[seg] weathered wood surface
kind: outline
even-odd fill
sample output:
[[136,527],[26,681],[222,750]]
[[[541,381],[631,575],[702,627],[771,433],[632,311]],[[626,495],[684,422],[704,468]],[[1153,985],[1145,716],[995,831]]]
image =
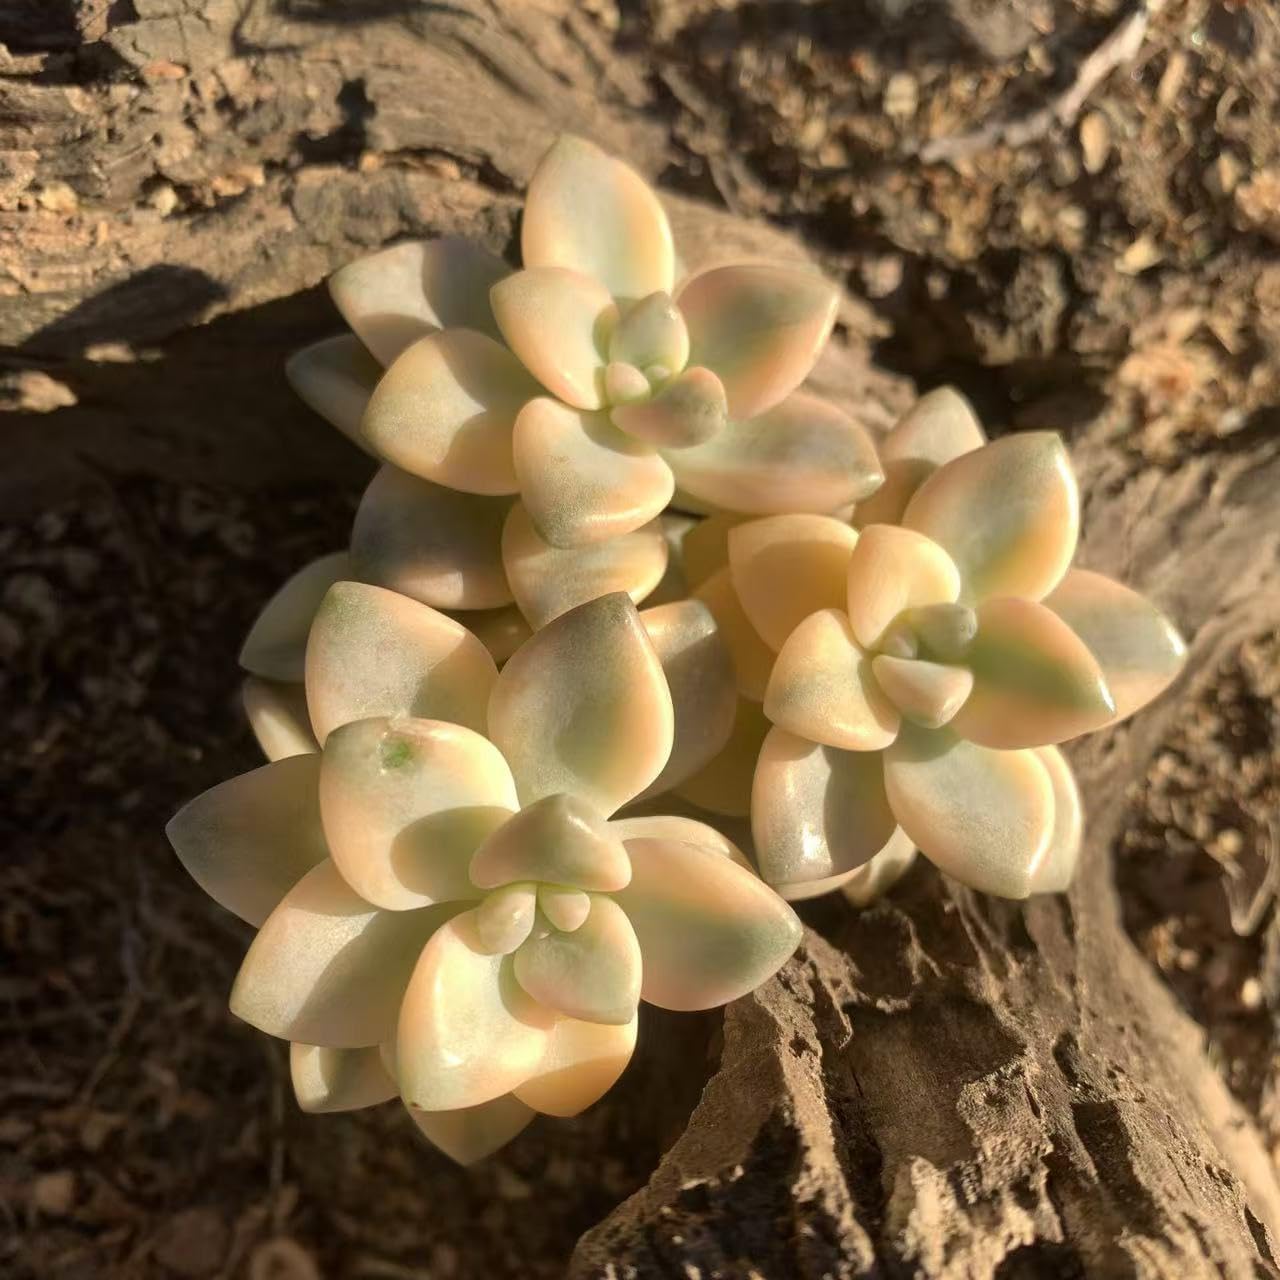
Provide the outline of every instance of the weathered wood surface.
[[[643,60],[607,40],[609,5],[393,0],[0,0],[0,381],[11,408],[2,501],[7,512],[25,511],[106,471],[136,471],[250,487],[358,476],[366,463],[294,405],[279,371],[286,352],[335,325],[318,283],[337,264],[399,236],[463,232],[502,252],[512,248],[520,187],[557,129],[583,130],[660,178],[678,152],[652,106]],[[1020,906],[982,900],[919,868],[889,903],[857,917],[835,902],[817,905],[802,954],[769,987],[726,1012],[721,1061],[689,1123],[647,1186],[584,1238],[572,1262],[575,1276],[1136,1275],[1273,1275],[1280,1228],[1280,1189],[1258,1138],[1203,1054],[1198,1033],[1122,931],[1109,854],[1128,817],[1128,796],[1178,710],[1177,690],[1135,723],[1074,752],[1090,807],[1088,850],[1071,895]],[[1147,471],[1122,448],[1123,422],[1106,416],[1072,443],[1088,493],[1086,564],[1125,576],[1162,600],[1194,639],[1184,688],[1211,670],[1218,654],[1277,617],[1280,466],[1249,453],[1189,459],[1176,473]],[[853,409],[881,428],[904,398],[902,382],[867,365],[874,318],[850,299],[844,345],[822,372]],[[778,233],[675,199],[686,258],[779,246]]]

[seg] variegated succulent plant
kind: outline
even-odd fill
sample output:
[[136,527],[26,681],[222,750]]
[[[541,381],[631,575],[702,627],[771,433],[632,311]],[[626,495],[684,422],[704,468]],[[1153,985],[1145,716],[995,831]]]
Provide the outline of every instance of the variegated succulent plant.
[[741,699],[730,747],[680,790],[719,812],[741,813],[747,789],[756,856],[764,877],[793,899],[872,876],[865,864],[903,867],[915,845],[940,868],[974,888],[1012,898],[1067,887],[1081,837],[1081,804],[1073,776],[1056,744],[1127,717],[1164,689],[1180,669],[1184,644],[1168,620],[1142,596],[1101,575],[1071,567],[1078,537],[1079,497],[1065,449],[1056,434],[1030,431],[987,443],[966,401],[948,389],[924,397],[883,442],[886,487],[854,512],[857,527],[831,516],[797,514],[742,521],[717,516],[686,536],[686,574],[714,615],[732,653]]
[[353,1109],[401,1096],[425,1135],[461,1163],[481,1158],[519,1132],[535,1113],[574,1115],[611,1087],[632,1055],[640,999],[671,1009],[704,1009],[735,999],[768,978],[793,952],[801,933],[794,914],[722,834],[688,817],[611,815],[651,787],[669,764],[676,712],[659,655],[628,596],[616,592],[566,612],[517,649],[500,673],[478,639],[427,605],[367,584],[338,582],[320,600],[305,649],[306,702],[316,741],[197,797],[169,824],[169,837],[186,868],[212,897],[259,929],[232,990],[231,1009],[250,1024],[291,1042],[293,1084],[302,1107],[316,1111]]

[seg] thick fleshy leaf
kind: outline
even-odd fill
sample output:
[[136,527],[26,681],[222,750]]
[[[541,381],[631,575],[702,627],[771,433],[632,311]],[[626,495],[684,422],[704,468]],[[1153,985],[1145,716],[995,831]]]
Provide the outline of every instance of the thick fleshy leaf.
[[1187,651],[1184,641],[1168,618],[1142,595],[1101,574],[1072,568],[1043,603],[1068,624],[1097,659],[1116,705],[1113,721],[1128,717],[1160,694],[1180,672]]
[[403,998],[396,1041],[396,1061],[402,1096],[408,1105],[427,1111],[445,1111],[487,1103],[524,1083],[537,1068],[544,1055],[556,1015],[529,997],[515,979],[512,957],[487,953],[477,934],[474,910],[459,915],[440,928],[423,950]]
[[752,781],[761,745],[771,726],[759,701],[739,697],[732,730],[726,746],[702,769],[674,789],[677,795],[704,810],[726,817],[746,818],[749,814]]
[[348,883],[370,903],[395,911],[478,896],[467,874],[475,850],[519,808],[514,782],[503,756],[484,736],[462,726],[433,720],[372,718],[341,725],[328,735],[323,752],[319,791],[321,816],[331,856]]
[[377,716],[406,716],[449,721],[479,730],[485,728],[487,701],[497,673],[487,649],[461,625],[430,607],[383,588],[352,582],[339,582],[330,589],[316,615],[307,646],[306,671],[307,701],[317,738],[323,743],[331,730],[342,724]]
[[903,516],[903,524],[932,538],[948,552],[960,570],[965,600],[971,602],[997,596],[1017,596],[1039,601],[1061,580],[1075,552],[1079,523],[1079,495],[1070,462],[1059,435],[1048,432],[1029,432],[1005,437],[956,458],[932,474],[913,495]]
[[758,701],[763,699],[774,660],[774,654],[755,630],[743,609],[733,585],[730,570],[726,567],[713,574],[695,590],[694,597],[708,608],[715,620],[718,632],[729,652],[739,693],[743,696]]
[[513,605],[491,610],[467,611],[449,614],[456,622],[470,630],[489,652],[496,665],[501,666],[532,634],[532,630],[518,606]]
[[611,416],[613,423],[628,435],[657,448],[686,449],[705,442],[722,430],[727,420],[727,406],[723,387],[716,375],[707,369],[697,367],[686,370],[670,381],[652,399],[613,408]]
[[295,353],[285,364],[286,379],[303,402],[364,450],[369,451],[369,445],[360,432],[360,424],[369,399],[382,373],[382,368],[355,335],[343,334],[311,345]]
[[966,667],[943,664],[915,658],[909,659],[882,654],[871,659],[872,672],[880,689],[905,717],[927,728],[939,728],[953,719],[969,695],[974,683],[973,673]]
[[610,593],[625,591],[636,604],[645,599],[661,582],[668,564],[669,550],[661,522],[656,520],[632,532],[604,541],[567,549],[550,546],[537,532],[522,502],[511,509],[503,534],[503,558],[508,580],[517,602],[529,625],[536,631],[573,608]]
[[775,516],[738,525],[727,534],[732,582],[739,601],[756,633],[775,651],[780,650],[797,627],[815,612],[844,606],[850,560],[859,537],[850,526],[826,515],[799,514]]
[[641,949],[626,914],[609,896],[592,895],[590,912],[581,926],[571,932],[560,932],[542,924],[514,955],[514,972],[523,989],[539,1002],[567,1016],[609,1025],[626,1025],[635,1017],[641,982]]
[[244,670],[266,679],[287,682],[299,682],[304,678],[306,645],[313,619],[324,597],[334,583],[350,576],[349,555],[344,551],[325,556],[312,562],[290,577],[267,603],[252,626],[241,650],[239,661]]
[[620,591],[576,607],[541,630],[510,659],[497,679],[489,706],[489,736],[509,761],[524,805],[560,792],[581,797],[607,816],[640,793],[660,774],[672,751],[674,720],[672,700],[659,660],[631,600]]
[[762,515],[802,512],[824,514],[834,512],[875,492],[883,472],[868,432],[834,405],[807,392],[795,392],[766,412],[746,420],[735,419],[713,438],[698,446],[671,452],[668,456],[680,490],[724,510]]
[[359,1048],[333,1048],[294,1043],[290,1047],[290,1074],[295,1096],[302,1110],[311,1113],[326,1113],[356,1110],[379,1104],[399,1095],[398,1085],[385,1068],[379,1046]]
[[841,888],[846,900],[858,907],[866,907],[887,893],[906,873],[914,863],[918,852],[915,845],[901,828],[897,828],[887,844],[872,860],[856,870]]
[[986,437],[969,401],[954,388],[940,387],[921,397],[879,444],[879,453],[885,474],[884,485],[859,505],[854,522],[860,526],[874,523],[899,524],[908,502],[921,483],[941,465],[985,445]]
[[854,634],[865,649],[877,648],[887,628],[905,609],[954,602],[962,590],[958,569],[946,552],[933,541],[911,530],[885,524],[864,527],[848,566],[847,585],[847,610]]
[[424,944],[457,910],[454,904],[393,912],[380,910],[358,896],[328,859],[306,874],[271,913],[250,947],[233,986],[230,1003],[231,1013],[271,1035],[304,1043],[337,1048],[359,1048],[388,1039],[393,1034],[401,999]]
[[1033,751],[995,751],[958,738],[951,728],[930,731],[907,723],[885,756],[885,787],[893,812],[910,839],[940,869],[973,889],[1009,898],[1025,898],[1032,890],[1035,876],[1049,846],[1054,826],[1054,797],[1048,771]]
[[531,934],[537,917],[538,887],[530,882],[519,882],[505,885],[487,895],[475,910],[475,934],[482,948],[488,953],[505,955],[514,952]]
[[817,744],[775,727],[765,739],[756,769],[752,794],[752,830],[761,877],[787,898],[810,882],[820,882],[846,874],[870,860],[889,840],[897,824],[885,793],[881,755],[877,752],[846,751]]
[[775,662],[763,705],[770,722],[800,737],[849,751],[876,751],[894,741],[900,722],[899,711],[879,687],[872,670],[872,657],[858,645],[847,617],[840,610],[825,610],[810,616],[793,632]]
[[656,291],[625,310],[611,337],[608,353],[610,361],[624,363],[642,371],[658,366],[672,375],[680,373],[687,365],[689,350],[689,338],[683,317],[667,291]]
[[347,323],[383,365],[390,365],[412,342],[438,329],[468,328],[497,336],[489,303],[489,289],[511,271],[501,259],[460,238],[448,237],[436,240],[406,242],[359,259],[338,270],[329,280],[330,294]]
[[608,362],[608,345],[619,315],[608,290],[596,279],[573,270],[550,266],[524,270],[506,278],[492,290],[491,303],[504,339],[524,367],[544,387],[567,405],[586,410],[599,410],[605,406],[605,372]]
[[672,697],[674,713],[674,739],[671,754],[660,775],[645,792],[654,795],[674,787],[696,773],[724,748],[732,730],[738,698],[731,657],[710,610],[700,601],[687,599],[645,610],[639,615],[660,662]]
[[540,884],[537,893],[537,906],[553,928],[568,933],[578,930],[587,919],[591,910],[591,896],[582,890],[551,884]]
[[615,819],[610,824],[611,831],[622,841],[644,838],[692,844],[729,858],[740,866],[754,874],[754,869],[750,861],[738,846],[717,828],[691,817],[665,814],[657,814]]
[[643,958],[642,999],[666,1009],[689,1010],[715,1007],[742,996],[768,980],[793,953],[801,938],[801,924],[791,909],[757,877],[722,855],[682,841],[641,838],[626,842],[633,867],[633,882],[614,897],[633,925]]
[[477,1163],[498,1151],[522,1132],[535,1117],[536,1112],[510,1093],[476,1106],[445,1111],[429,1112],[413,1107],[407,1109],[422,1135],[444,1154],[460,1165],[467,1166]]
[[242,704],[251,728],[266,758],[273,761],[318,751],[318,744],[312,731],[306,705],[304,687],[300,684],[268,681],[249,676],[242,684]]
[[652,448],[617,429],[605,413],[583,412],[546,397],[531,399],[516,420],[514,439],[515,469],[521,485],[523,503],[540,535],[553,546],[570,547],[604,540],[633,531],[654,519],[668,504],[675,487],[670,468]]
[[391,589],[439,609],[492,609],[513,602],[501,560],[501,533],[512,499],[464,493],[429,482],[390,465],[383,466],[365,491],[352,529],[351,554],[352,575],[357,579]]
[[698,520],[681,538],[680,554],[686,578],[691,590],[698,588],[718,571],[728,566],[728,535],[731,530],[748,518],[737,514],[721,513]]
[[634,1051],[639,1019],[633,1016],[629,1023],[618,1025],[598,1023],[563,1017],[554,1022],[544,1056],[530,1078],[515,1090],[515,1096],[541,1113],[562,1117],[577,1115],[603,1096],[621,1076]]
[[1031,893],[1066,891],[1073,877],[1081,848],[1083,829],[1083,807],[1077,782],[1062,752],[1055,746],[1035,748],[1034,753],[1048,772],[1054,796],[1054,818],[1053,831],[1048,847],[1032,875]]
[[387,371],[371,397],[361,425],[362,434],[379,456],[408,472],[451,488],[477,494],[500,495],[515,493],[519,488],[512,457],[512,431],[518,412],[528,400],[539,394],[540,388],[508,350],[488,336],[465,328],[429,335],[410,346]]
[[169,821],[165,831],[181,863],[201,888],[218,903],[252,925],[261,925],[293,886],[327,856],[318,807],[319,756],[310,753],[283,759],[222,782],[189,802]]
[[630,879],[630,867],[621,843],[610,831],[604,816],[579,796],[561,793],[549,795],[528,805],[477,848],[470,870],[470,879],[480,888],[489,889],[516,881],[550,882],[604,893],[623,887]]
[[540,162],[528,185],[521,232],[522,259],[526,267],[566,267],[596,277],[615,298],[640,300],[657,291],[671,291],[675,276],[675,254],[669,223],[655,193],[634,169],[581,138],[567,135],[560,137]]
[[932,659],[941,662],[957,662],[963,659],[977,632],[977,614],[971,607],[957,603],[937,603],[910,610],[897,621],[905,624],[905,634],[912,636],[920,649]]
[[730,416],[740,422],[767,411],[793,392],[809,374],[830,334],[837,310],[838,290],[815,272],[775,265],[742,265],[711,268],[692,277],[681,288],[676,298],[690,335],[690,364],[708,367],[720,377],[726,389]]
[[964,658],[974,677],[973,690],[950,724],[958,734],[982,745],[1005,750],[1057,743],[1098,728],[1113,718],[1115,705],[1099,665],[1084,643],[1059,616],[1041,604],[1028,600],[1009,597],[985,600],[977,607],[978,631]]
[[648,378],[641,370],[632,365],[611,360],[606,367],[604,377],[604,399],[610,406],[619,406],[646,399],[650,396],[652,388]]

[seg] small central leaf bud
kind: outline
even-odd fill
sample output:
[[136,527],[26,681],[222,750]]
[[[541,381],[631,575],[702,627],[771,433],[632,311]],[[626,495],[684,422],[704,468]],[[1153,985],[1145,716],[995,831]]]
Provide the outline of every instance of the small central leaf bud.
[[971,607],[957,603],[941,603],[908,610],[906,619],[927,651],[933,656],[944,661],[956,661],[964,655],[977,633],[977,615]]

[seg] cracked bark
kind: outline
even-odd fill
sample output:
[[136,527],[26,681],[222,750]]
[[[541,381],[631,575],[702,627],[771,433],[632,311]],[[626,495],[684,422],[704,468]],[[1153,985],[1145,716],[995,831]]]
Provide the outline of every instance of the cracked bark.
[[[121,4],[0,2],[0,294],[0,374],[16,409],[3,499],[15,513],[109,471],[130,470],[250,487],[363,475],[366,463],[296,408],[279,373],[286,352],[335,324],[315,287],[335,265],[399,236],[462,232],[501,252],[512,248],[519,191],[555,130],[581,129],[658,176],[674,154],[662,124],[642,114],[649,97],[640,56],[618,52],[571,0],[524,6],[372,0],[340,9],[317,0],[135,0]],[[1127,786],[1139,779],[1178,710],[1177,691],[1133,723],[1073,752],[1089,802],[1088,850],[1071,895],[1021,906],[981,900],[919,867],[889,902],[856,917],[835,901],[813,905],[803,952],[766,989],[726,1011],[720,1063],[681,1135],[646,1186],[582,1239],[573,1275],[1273,1275],[1280,1191],[1257,1136],[1205,1058],[1199,1034],[1122,932],[1109,855],[1128,818]],[[1276,617],[1280,465],[1250,455],[1190,459],[1172,475],[1140,470],[1117,442],[1122,424],[1105,418],[1071,443],[1089,500],[1083,563],[1125,577],[1162,600],[1194,639],[1185,688],[1223,652]],[[903,385],[868,365],[874,318],[849,299],[845,341],[821,370],[828,388],[878,429],[904,401]],[[673,199],[685,258],[799,250],[780,233]]]

